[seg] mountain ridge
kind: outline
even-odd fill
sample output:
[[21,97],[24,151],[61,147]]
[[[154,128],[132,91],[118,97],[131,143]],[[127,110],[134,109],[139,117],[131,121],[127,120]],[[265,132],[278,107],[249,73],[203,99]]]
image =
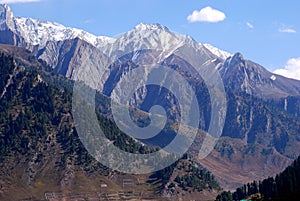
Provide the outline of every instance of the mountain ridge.
[[[54,71],[72,80],[86,81],[90,86],[104,93],[103,89],[107,86],[109,93],[116,86],[119,80],[127,75],[129,71],[143,65],[157,63],[177,71],[198,91],[198,97],[202,98],[200,127],[205,130],[209,124],[209,114],[211,105],[203,77],[197,73],[198,70],[209,69],[215,73],[219,73],[223,81],[226,90],[228,111],[223,137],[233,139],[237,144],[232,143],[225,140],[211,156],[216,158],[207,158],[206,165],[213,161],[217,166],[221,160],[227,160],[228,168],[241,170],[241,165],[247,166],[240,162],[242,157],[249,158],[250,166],[251,172],[240,177],[234,184],[242,183],[246,180],[252,180],[254,174],[261,176],[260,169],[255,165],[256,161],[251,156],[253,148],[258,157],[262,153],[268,159],[265,163],[260,157],[261,165],[271,165],[266,173],[272,174],[276,171],[281,170],[288,160],[300,152],[298,132],[300,108],[300,81],[290,79],[275,75],[258,64],[244,58],[241,53],[230,55],[206,44],[199,43],[189,36],[171,32],[167,27],[159,24],[150,25],[142,23],[100,48],[79,37],[71,37],[62,41],[43,39],[43,45],[38,45],[24,37],[22,33],[18,33],[5,25],[13,23],[12,14],[2,13],[6,20],[2,24],[3,29],[0,33],[0,42],[22,47],[30,50],[36,56],[52,67]],[[174,101],[165,93],[162,98],[149,89],[148,97],[154,97],[151,103],[155,103],[164,98],[170,102]],[[147,90],[142,90],[137,93],[133,102],[138,105],[147,94]],[[33,28],[38,25],[38,21],[27,20],[31,23]],[[283,162],[276,159],[273,163],[266,163],[274,158],[284,158]],[[220,172],[219,178],[224,180],[229,177]],[[179,89],[185,98],[185,91]],[[124,89],[119,91],[128,91]]]
[[[47,42],[54,41],[56,42],[66,40],[74,39],[77,37],[89,43],[98,48],[102,48],[105,46],[115,42],[118,38],[112,38],[105,36],[96,36],[80,29],[73,28],[65,26],[55,22],[44,21],[30,18],[15,17],[9,6],[5,4],[0,4],[0,31],[4,30],[9,29],[14,33],[24,38],[26,42],[33,46],[39,46],[39,49],[44,48]],[[167,32],[171,33],[169,29],[165,26],[157,23],[151,24],[139,23],[141,24],[136,25],[133,30],[142,31],[160,31]],[[183,35],[179,37],[183,40],[186,40],[189,36]],[[24,37],[25,33],[30,33],[30,37]],[[210,49],[211,46],[207,44],[206,48]]]
[[[290,96],[300,95],[300,91],[299,82],[294,80],[285,78],[268,71],[261,66],[249,60],[245,59],[238,53],[234,55],[208,44],[197,43],[191,36],[171,32],[166,26],[157,23],[153,24],[140,23],[131,30],[123,34],[116,38],[111,38],[99,36],[95,36],[82,30],[66,27],[58,23],[17,17],[14,16],[10,8],[6,5],[0,4],[0,32],[2,36],[0,42],[24,47],[34,52],[37,57],[42,59],[55,69],[61,69],[63,65],[64,72],[76,72],[80,66],[66,62],[72,57],[76,60],[83,59],[75,52],[67,54],[68,59],[58,59],[61,57],[60,52],[66,52],[65,47],[66,41],[73,42],[72,46],[76,47],[77,42],[76,37],[88,43],[84,51],[92,52],[97,55],[104,55],[111,60],[107,62],[107,65],[128,53],[145,49],[152,49],[161,51],[160,57],[161,61],[173,54],[181,48],[185,46],[196,50],[207,56],[206,58],[212,60],[217,59],[215,62],[221,75],[225,85],[255,96],[266,99],[270,97],[283,98]],[[108,67],[102,61],[102,66],[96,67],[104,70],[97,70],[98,74],[106,71]],[[101,64],[100,60],[94,57],[93,59],[88,60],[95,65]],[[72,79],[77,76],[73,74],[67,77]],[[252,75],[255,71],[256,76]],[[89,44],[94,47],[88,47]]]
[[12,12],[9,6],[5,4],[0,4],[0,30],[2,31],[6,29],[10,29],[16,34],[20,35],[24,37],[26,42],[34,46],[38,45],[40,48],[45,46],[47,42],[52,41],[61,41],[78,37],[88,42],[97,47],[101,47],[113,41],[114,39],[104,36],[96,36],[80,29],[66,27],[58,23],[54,22],[45,21],[29,18],[15,17]]
[[[226,86],[236,91],[242,91],[247,93],[247,94],[256,96],[264,99],[282,97],[287,97],[290,95],[300,95],[300,84],[299,80],[287,79],[281,75],[277,75],[269,71],[260,65],[256,63],[249,60],[245,59],[241,53],[236,53],[226,59],[223,65],[220,69],[221,75]],[[235,80],[231,79],[235,76]]]

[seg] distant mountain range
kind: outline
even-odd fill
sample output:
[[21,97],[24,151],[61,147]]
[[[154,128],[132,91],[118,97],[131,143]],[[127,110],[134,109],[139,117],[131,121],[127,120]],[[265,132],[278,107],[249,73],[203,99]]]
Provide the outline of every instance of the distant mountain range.
[[[75,79],[77,70],[82,64],[77,64],[76,61],[82,59],[87,54],[98,55],[91,59],[95,64],[105,57],[113,58],[117,59],[127,53],[138,50],[155,49],[160,51],[164,54],[161,60],[166,59],[174,52],[185,47],[202,52],[201,57],[203,61],[218,59],[214,64],[218,67],[224,81],[225,85],[235,90],[241,91],[258,96],[262,98],[295,96],[300,94],[300,89],[299,82],[276,75],[269,72],[261,66],[249,60],[245,60],[241,54],[232,55],[208,44],[204,44],[198,43],[190,37],[185,35],[176,34],[172,32],[165,26],[158,24],[146,24],[142,23],[138,25],[132,30],[123,34],[117,38],[111,38],[103,36],[95,36],[85,31],[73,28],[69,28],[54,22],[42,21],[29,18],[15,17],[10,9],[7,5],[0,5],[0,25],[1,43],[24,47],[34,52],[38,58],[44,60],[58,72],[71,79]],[[96,67],[92,67],[96,74],[95,76],[102,75],[105,69],[96,69]]]
[[[165,26],[158,24],[139,24],[133,29],[116,38],[112,38],[92,35],[82,30],[66,27],[57,23],[49,22],[27,18],[15,17],[7,5],[0,5],[0,43],[25,48],[31,52],[33,56],[45,62],[53,72],[60,74],[69,79],[83,81],[91,87],[108,97],[112,96],[112,91],[117,84],[129,71],[142,64],[148,64],[152,62],[151,58],[163,65],[175,69],[182,75],[197,92],[197,97],[200,102],[200,129],[207,131],[210,120],[210,97],[205,86],[205,79],[195,72],[207,67],[212,71],[219,73],[223,81],[227,97],[227,114],[221,138],[213,151],[207,158],[197,161],[214,174],[223,188],[228,189],[233,189],[244,183],[274,175],[283,170],[300,154],[300,81],[295,80],[271,73],[260,65],[252,61],[245,59],[241,53],[231,54],[210,45],[198,43],[189,36],[173,33]],[[146,111],[152,105],[162,100],[166,100],[165,105],[172,101],[168,92],[160,93],[156,90],[147,89],[136,93],[132,104]],[[189,55],[188,61],[177,55]],[[150,143],[160,145],[154,138]],[[143,101],[145,97],[150,97],[151,101]],[[199,66],[192,66],[191,63],[197,63]],[[192,152],[200,148],[196,146]]]

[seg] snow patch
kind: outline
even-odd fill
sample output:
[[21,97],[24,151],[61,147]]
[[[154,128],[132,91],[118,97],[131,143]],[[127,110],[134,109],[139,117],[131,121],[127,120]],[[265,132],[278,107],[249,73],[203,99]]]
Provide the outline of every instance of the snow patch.
[[269,78],[274,81],[278,78],[274,75],[273,75]]
[[229,57],[233,55],[232,54],[225,51],[217,48],[209,44],[204,44],[202,45],[210,51],[210,52],[219,57],[223,59],[224,60],[225,60]]
[[0,6],[0,28],[1,30],[9,28],[13,32],[18,35],[20,35],[24,38],[26,42],[32,45],[39,45],[41,48],[45,46],[48,41],[62,41],[72,39],[79,38],[91,44],[96,47],[100,48],[106,45],[115,41],[115,39],[103,36],[96,36],[87,32],[83,30],[74,28],[66,27],[64,25],[54,22],[44,21],[36,19],[19,17],[15,17],[8,6]]

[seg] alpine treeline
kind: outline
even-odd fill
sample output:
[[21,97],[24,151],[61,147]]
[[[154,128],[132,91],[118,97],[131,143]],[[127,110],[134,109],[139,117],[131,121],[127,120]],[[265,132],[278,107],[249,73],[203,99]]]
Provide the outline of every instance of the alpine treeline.
[[293,163],[293,164],[286,168],[283,172],[279,174],[274,177],[270,177],[259,182],[253,181],[253,182],[236,189],[235,193],[227,192],[225,191],[218,195],[216,199],[218,201],[239,201],[244,199],[259,200],[283,200],[281,201],[290,200],[299,200],[300,196],[300,155]]

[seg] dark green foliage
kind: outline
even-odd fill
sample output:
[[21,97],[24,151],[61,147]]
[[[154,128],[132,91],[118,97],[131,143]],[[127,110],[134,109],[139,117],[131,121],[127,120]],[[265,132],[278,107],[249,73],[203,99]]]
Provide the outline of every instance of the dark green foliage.
[[183,164],[182,166],[178,167],[179,169],[184,171],[185,172],[181,174],[176,177],[175,180],[182,189],[187,190],[191,188],[194,190],[201,191],[205,189],[220,189],[220,188],[214,176],[208,171],[204,169],[202,169],[196,164],[189,163],[187,166]]
[[[178,187],[183,190],[186,191],[196,190],[200,192],[201,191],[206,189],[210,189],[220,190],[220,187],[214,176],[208,171],[204,169],[192,160],[188,154],[184,154],[182,158],[168,167],[156,172],[150,176],[154,179],[154,183],[158,180],[161,184],[159,191],[165,188],[170,189],[174,187]],[[176,177],[173,181],[170,177]]]
[[[38,73],[36,69],[28,70],[12,61],[7,63],[8,64],[14,64],[14,73],[6,71],[6,75],[12,80],[5,85],[6,91],[2,94],[4,95],[0,100],[1,111],[0,114],[0,158],[2,159],[9,154],[14,154],[29,155],[37,151],[40,144],[44,144],[46,150],[49,135],[56,129],[60,135],[56,136],[66,135],[69,133],[63,132],[52,123],[57,116],[58,112],[57,109],[60,108],[66,113],[68,112],[69,103],[62,103],[61,99],[71,94],[60,92],[54,87],[40,81],[38,77]],[[1,61],[6,61],[8,57],[2,55],[0,58]],[[0,70],[7,67],[3,62]],[[69,126],[71,125],[69,121]]]
[[295,160],[292,165],[286,168],[283,172],[279,174],[274,178],[270,178],[263,180],[260,184],[259,190],[261,194],[268,198],[294,198],[298,196],[299,196],[300,192],[300,156]]
[[232,154],[234,154],[234,150],[232,146],[230,144],[223,142],[221,143],[220,143],[215,147],[215,151],[216,150],[221,153],[222,158],[223,157],[226,156],[231,159]]
[[235,200],[240,200],[244,199],[249,196],[259,193],[258,186],[257,182],[255,181],[251,183],[248,183],[248,184],[236,189],[236,190],[232,195],[232,199]]
[[219,195],[217,196],[216,201],[233,201],[232,195],[230,191],[225,191],[223,192]]
[[12,74],[15,67],[15,65],[12,57],[7,57],[2,53],[0,56],[0,67],[1,65],[0,74],[0,86],[1,92],[2,92],[10,76],[8,75]]
[[134,153],[139,153],[143,154],[150,153],[156,151],[156,149],[146,146],[145,146],[140,143],[138,143],[132,139],[132,138],[120,131],[116,124],[111,120],[105,117],[99,113],[97,113],[98,119],[102,130],[108,139],[114,142],[114,145],[127,152]]
[[[12,58],[2,54],[0,57],[1,82],[0,89],[1,94],[6,89],[3,98],[0,98],[0,160],[4,159],[8,155],[15,155],[19,154],[28,156],[40,151],[42,145],[44,150],[48,150],[57,144],[61,147],[60,161],[56,162],[57,168],[65,168],[67,161],[72,161],[79,166],[83,166],[86,171],[99,171],[107,174],[107,169],[93,159],[86,150],[79,139],[73,124],[71,112],[71,107],[72,93],[70,92],[71,82],[56,75],[59,79],[53,79],[47,70],[51,70],[41,64],[39,68],[33,68],[29,66],[19,64]],[[113,122],[104,116],[99,114],[99,123],[105,132],[109,139],[113,141],[115,145],[126,151],[134,153],[148,153],[155,150],[137,143],[131,138],[121,132]],[[99,109],[105,109],[106,99],[97,94],[97,102],[101,102]],[[59,81],[59,85],[54,85]],[[42,76],[43,81],[39,80]],[[9,78],[12,81],[8,82]]]
[[162,187],[169,182],[170,178],[172,175],[174,170],[177,165],[178,162],[177,162],[173,164],[168,167],[165,168],[161,170],[154,173],[151,177],[153,178],[157,178],[161,180],[162,186]]
[[232,195],[232,200],[227,196],[228,192],[223,192],[217,197],[217,201],[227,201],[231,200],[238,201],[246,198],[255,194],[260,193],[263,198],[257,200],[283,200],[281,201],[290,200],[298,200],[300,195],[300,155],[293,163],[292,165],[286,168],[283,172],[279,174],[274,178],[273,176],[258,182],[254,181],[253,182],[236,189],[236,190]]

